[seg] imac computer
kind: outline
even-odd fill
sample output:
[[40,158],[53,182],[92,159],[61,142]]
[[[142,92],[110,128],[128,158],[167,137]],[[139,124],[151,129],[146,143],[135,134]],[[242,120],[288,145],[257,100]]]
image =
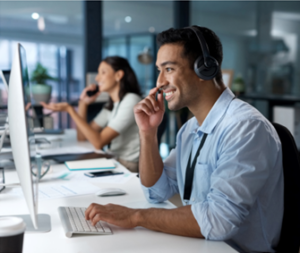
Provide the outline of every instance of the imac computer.
[[34,133],[28,123],[28,112],[31,105],[30,98],[25,93],[25,87],[30,85],[28,75],[28,71],[27,67],[25,50],[18,42],[12,65],[9,83],[8,102],[8,111],[9,131],[12,150],[15,165],[23,192],[29,211],[30,215],[20,215],[24,220],[26,224],[26,231],[36,231],[46,232],[51,230],[50,216],[46,214],[37,214],[37,189],[38,179],[34,180],[32,170],[34,160],[38,158],[35,153],[36,146],[35,144]]

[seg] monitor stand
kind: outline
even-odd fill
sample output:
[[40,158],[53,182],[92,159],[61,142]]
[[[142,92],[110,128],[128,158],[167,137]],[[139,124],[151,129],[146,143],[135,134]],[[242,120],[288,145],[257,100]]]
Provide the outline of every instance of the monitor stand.
[[51,219],[50,215],[46,214],[39,214],[37,215],[38,223],[38,229],[35,229],[31,220],[31,219],[30,215],[10,215],[0,216],[1,217],[9,216],[12,217],[21,217],[26,225],[26,232],[33,233],[43,233],[50,232],[51,230]]

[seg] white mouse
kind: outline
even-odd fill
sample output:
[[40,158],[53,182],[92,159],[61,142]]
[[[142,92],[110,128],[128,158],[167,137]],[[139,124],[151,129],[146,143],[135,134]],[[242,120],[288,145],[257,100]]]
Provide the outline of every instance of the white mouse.
[[123,195],[127,193],[123,190],[119,188],[103,188],[101,189],[94,194],[98,196],[100,197],[113,196]]

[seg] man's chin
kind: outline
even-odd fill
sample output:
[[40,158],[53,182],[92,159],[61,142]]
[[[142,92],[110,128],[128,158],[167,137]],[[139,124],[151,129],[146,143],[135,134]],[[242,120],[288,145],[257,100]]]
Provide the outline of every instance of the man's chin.
[[172,111],[176,111],[182,109],[180,108],[184,108],[178,104],[170,102],[168,102],[168,109]]

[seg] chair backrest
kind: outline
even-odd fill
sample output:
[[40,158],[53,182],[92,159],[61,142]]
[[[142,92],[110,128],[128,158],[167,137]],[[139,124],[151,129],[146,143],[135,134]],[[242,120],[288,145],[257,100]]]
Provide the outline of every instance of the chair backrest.
[[287,128],[277,123],[272,123],[277,132],[282,144],[283,163],[284,185],[284,212],[281,232],[280,239],[276,252],[281,253],[298,253],[300,245],[300,164],[299,153],[295,142],[293,137]]

